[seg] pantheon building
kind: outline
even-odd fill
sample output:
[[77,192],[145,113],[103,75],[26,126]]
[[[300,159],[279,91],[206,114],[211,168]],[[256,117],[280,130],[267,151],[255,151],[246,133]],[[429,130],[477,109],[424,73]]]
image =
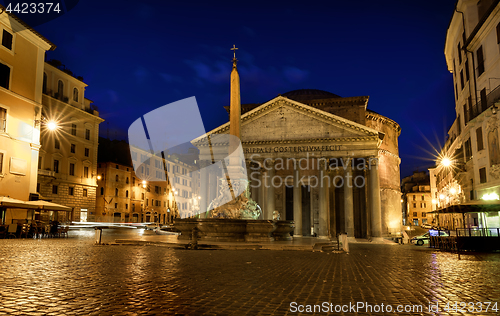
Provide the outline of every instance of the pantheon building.
[[[263,209],[262,219],[294,220],[295,224],[294,237],[301,236],[334,237],[341,232],[358,239],[380,238],[401,231],[400,159],[398,149],[398,140],[401,130],[396,122],[367,108],[369,96],[343,97],[325,91],[310,89],[289,91],[262,104],[241,104],[240,137],[244,152],[252,197]],[[229,122],[207,133],[208,135],[229,134],[230,126]],[[202,164],[211,158],[202,152],[200,158]],[[207,192],[209,198],[215,198],[218,192]]]

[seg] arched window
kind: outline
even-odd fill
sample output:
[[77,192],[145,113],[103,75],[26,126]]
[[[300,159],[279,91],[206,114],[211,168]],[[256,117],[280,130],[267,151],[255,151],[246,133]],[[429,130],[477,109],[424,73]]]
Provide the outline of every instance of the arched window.
[[104,195],[104,189],[102,186],[100,189],[100,194],[103,195]]
[[42,92],[45,94],[47,94],[47,75],[48,74],[44,73],[43,78],[43,85]]
[[58,82],[58,87],[57,94],[56,98],[61,100],[63,99],[63,95],[64,85],[62,81],[60,79]]
[[116,178],[116,181],[119,181],[119,176],[117,174],[115,178]]
[[126,190],[126,196],[128,199],[129,192],[130,191]]
[[129,178],[127,176],[126,180],[126,184],[129,184]]
[[79,98],[78,94],[79,92],[77,88],[75,87],[73,90],[73,100],[76,102],[78,102],[78,96]]
[[118,188],[116,188],[115,191],[115,196],[118,196]]

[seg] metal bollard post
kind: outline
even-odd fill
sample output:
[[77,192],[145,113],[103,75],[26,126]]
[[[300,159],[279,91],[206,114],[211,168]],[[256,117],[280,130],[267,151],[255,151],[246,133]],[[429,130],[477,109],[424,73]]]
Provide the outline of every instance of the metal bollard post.
[[192,238],[191,245],[191,249],[195,249],[194,250],[198,249],[198,231],[197,227],[194,227],[192,231]]
[[95,227],[95,244],[101,245],[102,229],[101,227]]

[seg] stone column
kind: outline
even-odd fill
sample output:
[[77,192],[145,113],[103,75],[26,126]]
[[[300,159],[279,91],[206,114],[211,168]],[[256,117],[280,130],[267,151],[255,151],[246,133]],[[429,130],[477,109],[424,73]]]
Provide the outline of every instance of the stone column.
[[[200,161],[201,170],[200,181],[200,197],[201,195],[200,204],[200,218],[205,218],[206,216],[206,212],[210,202],[209,199],[209,174],[206,168],[204,167],[208,166],[208,162],[206,161]],[[172,202],[172,209],[174,208]]]
[[267,187],[267,194],[266,207],[264,219],[267,220],[273,220],[273,215],[275,208],[275,189],[273,185],[273,178],[275,174],[274,164],[274,160],[270,159],[266,159],[268,160],[264,160],[264,167],[267,168],[267,177],[265,183]]
[[380,186],[379,177],[378,162],[378,158],[369,158],[370,187],[369,189],[371,200],[371,232],[373,237],[382,237],[382,228],[381,207]]
[[260,184],[259,191],[259,202],[258,200],[259,205],[262,210],[262,218],[260,219],[266,219],[266,212],[267,208],[266,201],[266,185],[265,181],[266,177],[266,171],[262,165],[262,163],[260,164],[259,175]]
[[352,170],[351,166],[352,160],[351,158],[345,158],[346,167],[344,171],[344,201],[345,223],[345,229],[349,238],[354,238],[354,220],[353,199],[353,195],[352,174]]
[[319,191],[319,238],[328,238],[328,208],[327,210],[328,202],[328,188],[330,183],[328,174],[325,168],[325,162],[320,160],[319,181],[320,184]]
[[299,171],[300,167],[298,165],[293,172],[294,177],[293,178],[293,214],[295,228],[294,233],[294,237],[302,237],[302,204],[301,185],[299,181],[300,177]]

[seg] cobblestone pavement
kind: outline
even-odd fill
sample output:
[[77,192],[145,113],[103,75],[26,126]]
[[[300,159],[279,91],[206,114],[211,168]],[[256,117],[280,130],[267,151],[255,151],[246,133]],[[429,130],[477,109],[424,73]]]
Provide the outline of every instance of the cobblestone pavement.
[[[431,314],[428,309],[429,300],[438,305],[441,314],[463,315],[460,310],[447,313],[442,310],[447,302],[498,302],[500,298],[500,254],[463,255],[459,261],[456,254],[443,253],[416,246],[351,244],[351,253],[343,254],[303,251],[201,250],[179,250],[156,246],[94,246],[91,236],[80,236],[70,233],[70,238],[35,240],[0,240],[0,315],[239,315],[275,315],[296,314],[291,306],[322,304],[328,302],[334,305],[345,305],[366,302],[372,305],[396,306],[400,304],[423,304],[422,312],[399,313],[403,315]],[[361,309],[359,315],[378,315],[391,313],[369,313]],[[483,311],[474,315],[497,314]],[[355,314],[351,310],[341,314]]]

